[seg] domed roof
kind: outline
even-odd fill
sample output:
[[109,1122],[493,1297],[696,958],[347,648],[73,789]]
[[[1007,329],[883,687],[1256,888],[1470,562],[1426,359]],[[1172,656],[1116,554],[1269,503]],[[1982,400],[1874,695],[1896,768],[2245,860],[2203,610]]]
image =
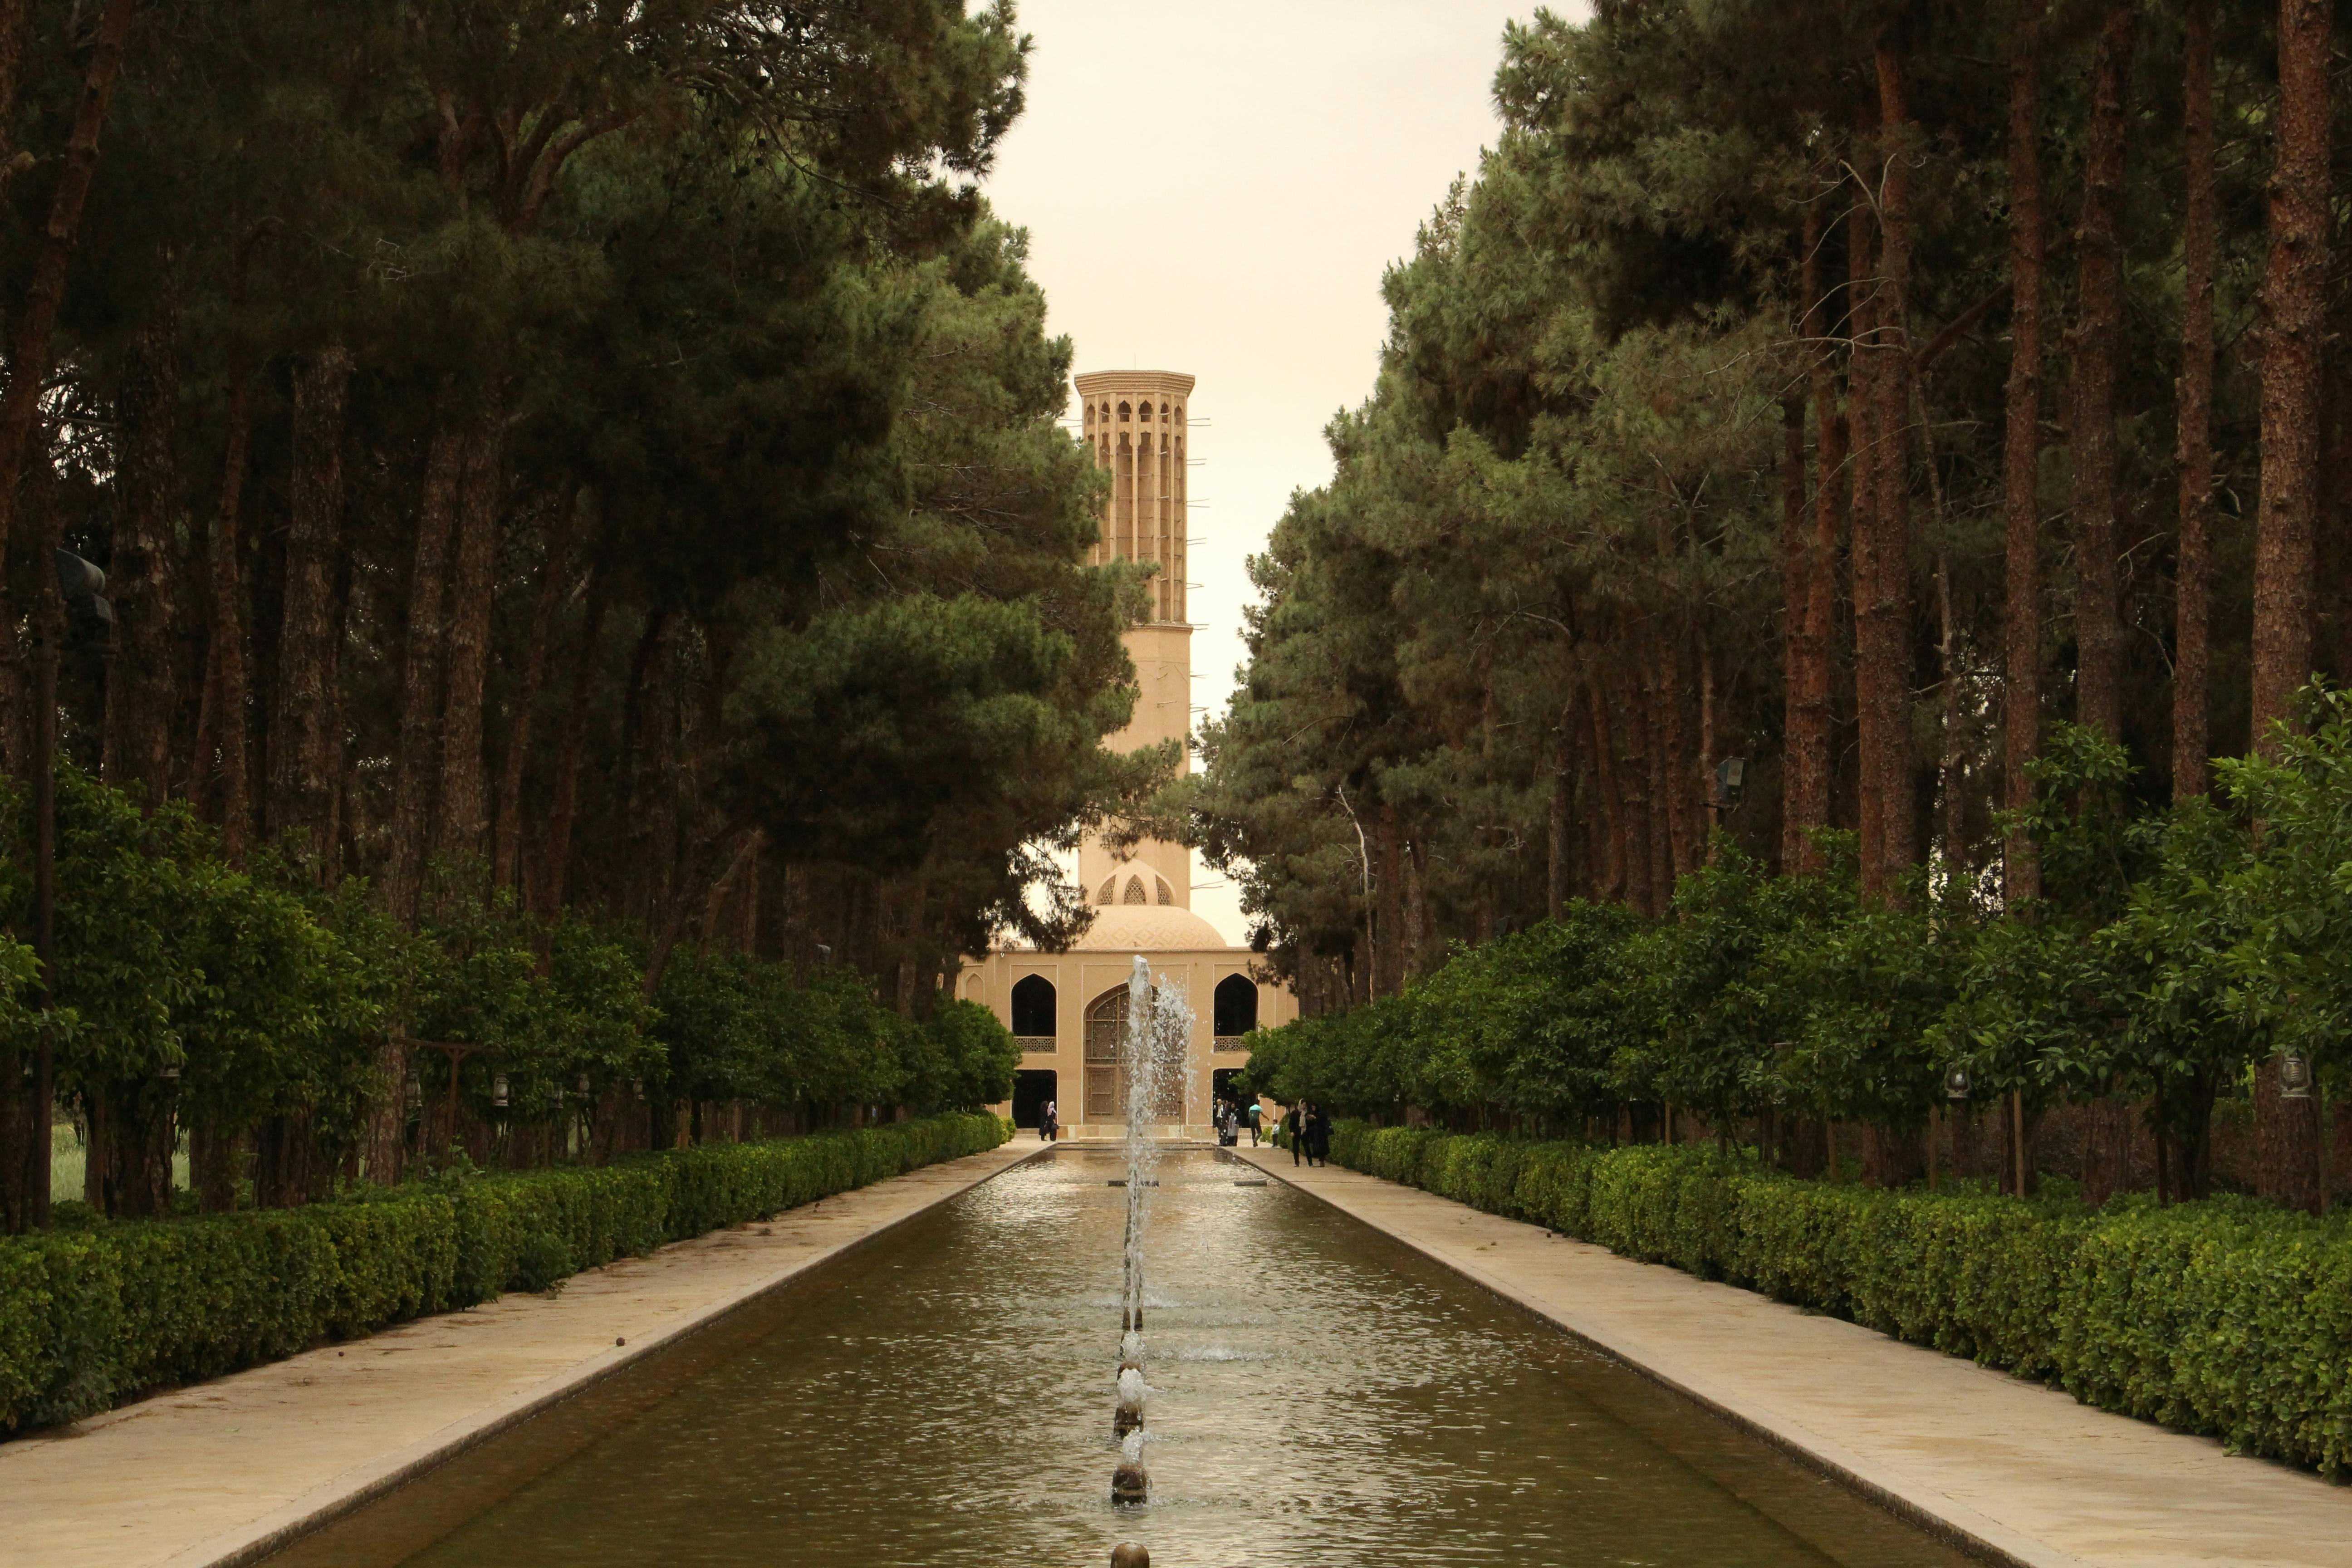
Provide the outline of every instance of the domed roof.
[[1210,922],[1189,910],[1173,905],[1123,904],[1097,907],[1092,926],[1074,945],[1073,951],[1141,952],[1228,950],[1230,943]]

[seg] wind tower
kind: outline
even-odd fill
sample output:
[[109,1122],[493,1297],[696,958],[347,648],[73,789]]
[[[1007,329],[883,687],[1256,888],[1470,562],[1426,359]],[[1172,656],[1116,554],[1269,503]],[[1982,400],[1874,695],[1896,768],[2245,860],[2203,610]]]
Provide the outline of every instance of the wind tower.
[[[1082,374],[1075,381],[1084,406],[1081,429],[1099,466],[1114,479],[1092,560],[1098,564],[1124,559],[1156,563],[1150,617],[1123,635],[1137,670],[1141,692],[1129,725],[1105,743],[1125,752],[1190,736],[1192,629],[1186,611],[1188,403],[1194,377],[1167,372],[1130,371]],[[1128,858],[1118,858],[1091,835],[1080,845],[1079,873],[1090,902],[1098,906],[1169,905],[1190,910],[1190,852],[1179,845],[1143,840]]]

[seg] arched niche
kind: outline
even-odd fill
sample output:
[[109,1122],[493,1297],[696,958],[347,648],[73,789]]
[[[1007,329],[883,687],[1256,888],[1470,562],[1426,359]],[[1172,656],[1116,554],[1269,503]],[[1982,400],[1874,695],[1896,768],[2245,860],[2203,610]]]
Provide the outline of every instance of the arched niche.
[[1216,985],[1213,997],[1213,1035],[1220,1040],[1245,1036],[1258,1026],[1258,987],[1247,974],[1229,974]]
[[1011,994],[1011,1026],[1013,1035],[1025,1038],[1052,1038],[1057,1032],[1057,994],[1053,983],[1042,975],[1033,973],[1023,978],[1013,986]]

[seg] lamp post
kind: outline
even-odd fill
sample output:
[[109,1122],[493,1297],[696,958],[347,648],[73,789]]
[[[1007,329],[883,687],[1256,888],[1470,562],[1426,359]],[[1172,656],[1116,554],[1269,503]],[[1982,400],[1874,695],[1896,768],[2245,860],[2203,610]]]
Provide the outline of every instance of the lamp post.
[[[51,1152],[55,1074],[54,1049],[47,1017],[55,1006],[55,776],[59,645],[37,613],[32,654],[35,681],[33,724],[33,901],[34,947],[39,969],[37,1003],[44,1016],[35,1050],[29,1144],[24,1186],[27,1228],[46,1228],[52,1219]],[[110,652],[113,606],[105,596],[106,573],[74,552],[60,548],[54,551],[54,564],[66,616],[65,645]]]

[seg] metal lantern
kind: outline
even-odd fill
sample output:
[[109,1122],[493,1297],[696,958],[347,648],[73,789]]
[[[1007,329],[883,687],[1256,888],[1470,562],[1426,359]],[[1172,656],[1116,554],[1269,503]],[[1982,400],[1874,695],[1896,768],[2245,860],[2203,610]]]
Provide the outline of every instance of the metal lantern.
[[643,1102],[646,1099],[644,1080],[640,1079],[633,1080],[632,1086],[635,1100],[639,1102]]
[[74,552],[60,547],[52,552],[61,595],[68,614],[69,639],[79,647],[104,648],[110,642],[114,625],[113,605],[106,595],[108,577],[103,570]]
[[423,1091],[420,1079],[413,1075],[406,1079],[404,1094],[405,1104],[409,1110],[421,1109],[423,1101]]
[[161,1069],[159,1077],[166,1081],[176,1081],[182,1077],[181,1067],[175,1063],[167,1065]]
[[2312,1095],[2312,1070],[2308,1058],[2298,1053],[2289,1052],[2279,1057],[2278,1072],[2281,1098],[2287,1100],[2309,1100]]
[[1971,1095],[1971,1078],[1964,1068],[1955,1067],[1947,1073],[1943,1083],[1948,1099],[1954,1101],[1966,1101]]
[[1716,798],[1713,804],[1723,810],[1737,806],[1743,789],[1746,763],[1744,758],[1727,756],[1718,763],[1715,771]]
[[494,1108],[506,1109],[509,1103],[509,1079],[503,1072],[493,1075],[491,1102]]
[[584,1101],[591,1098],[590,1081],[587,1074],[583,1073],[577,1076],[575,1087],[578,1097]]

